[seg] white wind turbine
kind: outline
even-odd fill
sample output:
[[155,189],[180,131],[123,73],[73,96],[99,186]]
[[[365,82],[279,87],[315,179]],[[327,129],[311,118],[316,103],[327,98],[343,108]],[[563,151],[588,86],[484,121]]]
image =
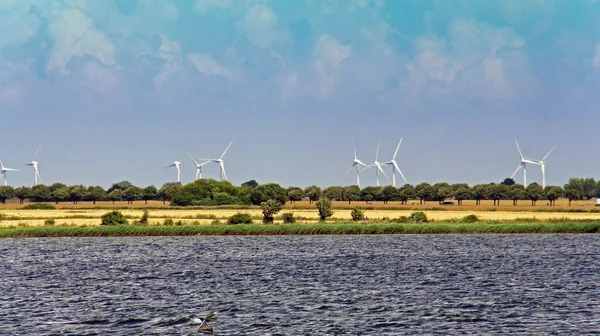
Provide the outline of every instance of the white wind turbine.
[[346,171],[346,175],[351,170],[356,167],[356,173],[357,185],[360,189],[360,177],[359,175],[361,170],[361,166],[362,166],[366,169],[371,167],[370,166],[364,163],[357,158],[355,143],[353,139],[354,159],[352,166]]
[[1,160],[0,161],[0,175],[4,180],[4,185],[6,186],[8,185],[7,178],[7,172],[12,171],[20,171],[19,169],[5,168]]
[[201,179],[202,177],[202,167],[207,164],[211,162],[212,161],[207,161],[199,164],[188,152],[188,155],[192,160],[194,163],[196,167],[196,173],[195,180]]
[[37,157],[41,148],[41,143],[40,143],[36,152],[35,152],[33,160],[29,163],[26,163],[27,166],[32,166],[34,170],[34,186],[38,184],[38,180],[41,180],[41,175],[40,177],[38,166],[39,168],[39,162],[37,162]]
[[380,186],[379,176],[379,172],[381,172],[387,178],[389,178],[385,172],[382,168],[382,163],[378,162],[378,159],[380,144],[378,141],[378,144],[376,154],[376,158],[374,162],[370,167],[375,167],[376,169],[376,180],[377,186]]
[[396,188],[396,180],[395,175],[396,177],[396,172],[397,170],[406,183],[408,183],[405,177],[399,167],[395,159],[397,155],[398,151],[403,140],[403,138],[401,138],[392,158],[392,160],[382,163],[384,164],[393,166],[392,167],[392,186]]
[[541,167],[542,175],[542,188],[545,188],[545,167],[546,161],[545,161],[550,154],[555,148],[555,146],[550,150],[542,160],[535,160],[524,157],[521,150],[517,140],[515,138],[515,142],[521,158],[521,161],[511,177],[512,179],[521,168],[524,172],[523,182],[525,187],[527,187],[527,176],[526,165],[527,163],[535,165],[539,165]]
[[170,167],[175,167],[177,171],[177,182],[180,183],[181,183],[181,171],[180,167],[182,163],[178,160],[179,158],[180,153],[180,149],[178,149],[178,151],[176,159],[173,163],[163,168],[165,169],[172,168]]
[[219,164],[220,168],[220,174],[221,180],[227,181],[227,176],[225,170],[224,162],[223,158],[232,144],[234,142],[232,141],[231,141],[223,153],[220,158],[216,159],[200,158],[200,160],[206,160],[210,162],[214,162]]

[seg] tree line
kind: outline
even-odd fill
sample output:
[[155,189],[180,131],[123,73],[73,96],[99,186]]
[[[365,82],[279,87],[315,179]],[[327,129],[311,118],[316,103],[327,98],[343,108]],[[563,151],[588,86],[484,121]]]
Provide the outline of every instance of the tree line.
[[258,205],[269,200],[277,200],[282,204],[300,201],[304,199],[314,202],[323,197],[333,201],[362,202],[384,202],[398,201],[404,204],[411,200],[418,201],[420,205],[429,202],[455,202],[460,205],[465,200],[475,200],[478,206],[482,200],[493,200],[495,205],[499,205],[501,201],[511,201],[514,206],[520,201],[530,201],[534,207],[539,200],[547,200],[550,205],[554,205],[555,201],[562,197],[567,198],[570,206],[571,200],[589,199],[600,196],[600,182],[592,178],[572,178],[563,186],[547,186],[543,188],[537,183],[524,186],[508,178],[499,183],[479,184],[471,186],[465,183],[451,184],[444,182],[434,184],[422,183],[415,185],[406,184],[400,187],[386,186],[381,187],[369,186],[362,189],[355,185],[347,186],[332,186],[321,188],[315,185],[302,188],[293,186],[285,188],[275,183],[259,184],[253,180],[244,183],[240,186],[236,186],[227,181],[217,181],[213,179],[201,179],[185,185],[178,183],[166,183],[160,189],[154,186],[138,187],[127,181],[116,182],[106,190],[100,186],[66,185],[61,183],[15,188],[8,186],[0,186],[0,202],[4,203],[10,199],[16,198],[22,203],[27,200],[35,202],[71,202],[76,203],[86,201],[95,203],[99,201],[124,201],[128,202],[158,200],[178,206]]

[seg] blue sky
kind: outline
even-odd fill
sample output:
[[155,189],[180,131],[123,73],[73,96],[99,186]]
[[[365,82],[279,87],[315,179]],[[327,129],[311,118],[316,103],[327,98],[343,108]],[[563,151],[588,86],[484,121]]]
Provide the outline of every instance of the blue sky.
[[[138,185],[159,184],[175,179],[175,172],[161,169],[176,158],[180,142],[184,183],[192,180],[195,170],[185,153],[190,151],[195,157],[218,156],[230,140],[235,140],[226,158],[227,175],[235,185],[250,179],[279,182],[284,185],[349,185],[355,182],[353,174],[343,175],[352,161],[352,141],[355,137],[360,160],[373,162],[378,140],[382,143],[380,161],[389,159],[400,137],[405,137],[397,159],[410,183],[446,181],[476,183],[498,181],[511,174],[519,161],[513,138],[518,137],[526,155],[539,160],[553,145],[557,146],[547,163],[547,184],[564,184],[569,176],[598,176],[597,126],[600,121],[600,0],[553,1],[549,0],[318,0],[192,0],[186,1],[150,0],[0,0],[0,132],[3,136],[0,157],[7,167],[24,169],[9,175],[10,185],[32,184],[33,173],[23,164],[31,160],[40,140],[43,144],[39,157],[42,181],[107,185],[125,178]],[[363,185],[374,184],[374,170],[363,173]],[[529,168],[528,181],[540,181],[539,169]],[[216,165],[205,168],[205,177],[219,177]]]

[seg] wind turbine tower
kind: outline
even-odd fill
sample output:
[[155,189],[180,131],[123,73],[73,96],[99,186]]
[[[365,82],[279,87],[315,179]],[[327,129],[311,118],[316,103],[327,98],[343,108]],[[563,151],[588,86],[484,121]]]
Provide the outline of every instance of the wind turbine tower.
[[520,169],[523,169],[523,185],[527,188],[527,169],[526,165],[528,164],[538,165],[541,167],[542,175],[542,188],[545,188],[546,184],[545,179],[545,170],[546,160],[550,154],[555,148],[555,146],[550,150],[542,160],[535,160],[524,157],[519,145],[517,139],[515,139],[516,146],[520,155],[521,161],[512,175],[511,178],[515,178],[514,177]]
[[227,176],[225,170],[224,160],[223,159],[233,142],[234,141],[231,141],[219,159],[212,159],[202,158],[199,160],[206,160],[210,162],[218,163],[220,167],[220,177],[222,181],[227,181]]
[[8,185],[7,178],[7,172],[12,171],[20,171],[19,169],[5,168],[1,160],[0,161],[0,178],[1,176],[4,180],[4,186],[6,186]]
[[35,152],[33,160],[29,163],[25,164],[28,166],[32,166],[34,170],[34,186],[38,185],[39,180],[41,180],[41,177],[39,173],[39,162],[37,162],[37,157],[41,148],[41,142],[36,152]]
[[380,186],[379,173],[380,172],[387,178],[389,178],[385,172],[382,168],[382,163],[378,162],[378,158],[380,146],[380,145],[379,141],[378,144],[376,153],[376,157],[374,163],[369,167],[375,167],[376,169],[376,182],[377,186]]
[[353,139],[354,159],[352,166],[346,171],[346,175],[351,170],[356,167],[356,173],[357,185],[360,189],[360,177],[361,165],[365,169],[370,168],[370,166],[364,163],[360,160],[357,157],[356,149],[354,140]]
[[403,138],[401,138],[392,158],[392,160],[382,163],[384,164],[393,166],[392,167],[392,186],[396,188],[396,171],[399,173],[405,182],[405,183],[409,183],[408,182],[399,167],[395,159],[399,150],[401,144],[403,140]]
[[207,164],[211,162],[212,161],[207,161],[199,164],[188,152],[188,155],[190,158],[194,163],[196,167],[196,171],[195,180],[201,179],[202,177],[202,167]]

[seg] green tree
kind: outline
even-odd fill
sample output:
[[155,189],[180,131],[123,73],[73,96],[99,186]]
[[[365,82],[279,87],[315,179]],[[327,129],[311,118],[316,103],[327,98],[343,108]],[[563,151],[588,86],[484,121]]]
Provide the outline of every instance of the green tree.
[[294,187],[292,186],[287,189],[287,194],[289,199],[291,203],[296,203],[294,202],[301,201],[304,197],[304,193],[303,189],[299,187]]
[[56,190],[61,188],[65,188],[68,186],[64,184],[59,182],[56,182],[49,186],[51,193],[52,193]]
[[513,206],[517,206],[518,204],[518,200],[526,198],[526,194],[524,185],[519,184],[514,184],[508,187],[507,197],[512,200],[513,204]]
[[74,203],[72,204],[78,204],[78,202],[84,200],[87,196],[87,188],[82,185],[75,185],[69,187],[70,200]]
[[399,188],[399,198],[402,203],[405,204],[409,201],[408,200],[414,199],[417,197],[415,189],[412,185],[408,184],[405,184],[405,185]]
[[330,200],[324,197],[320,197],[316,203],[316,206],[318,210],[320,220],[325,222],[325,220],[333,215],[333,213]]
[[135,186],[131,186],[123,191],[123,196],[128,202],[128,204],[133,204],[134,201],[142,199],[143,191],[141,188]]
[[481,184],[479,184],[472,187],[472,195],[476,202],[476,206],[481,204],[481,200],[485,200],[486,199],[487,189],[487,185]]
[[348,204],[351,204],[352,201],[359,201],[360,199],[360,194],[361,190],[359,186],[355,185],[351,185],[349,186],[345,186],[343,192],[344,201],[348,201]]
[[452,191],[451,187],[448,183],[444,182],[439,182],[441,183],[437,183],[434,185],[435,193],[434,200],[438,201],[440,204],[446,199],[452,196]]
[[462,205],[463,200],[471,199],[472,193],[471,189],[467,186],[468,187],[463,186],[459,186],[455,189],[453,189],[454,191],[454,196],[457,201],[458,205]]
[[51,189],[47,186],[42,184],[38,184],[38,185],[32,187],[31,190],[31,195],[34,201],[37,202],[46,202],[51,201],[52,197],[50,190]]
[[70,193],[68,187],[64,187],[56,189],[52,192],[52,198],[56,205],[57,204],[69,200],[70,196]]
[[119,211],[111,211],[111,212],[104,214],[101,218],[101,225],[123,225],[128,224],[128,221],[124,215]]
[[343,198],[343,194],[344,188],[340,186],[331,186],[326,188],[322,190],[322,195],[333,201],[341,201],[345,198]]
[[431,185],[428,183],[424,182],[415,186],[415,190],[416,194],[420,201],[420,205],[427,201],[432,200],[436,197],[437,193],[436,189]]
[[132,186],[134,186],[128,181],[122,181],[112,184],[111,187],[106,192],[110,194],[113,191],[117,189],[123,191],[127,189]]
[[269,199],[269,200],[262,202],[261,205],[260,204],[263,216],[263,223],[272,223],[274,220],[274,216],[279,212],[280,212],[283,206],[281,202],[278,200],[273,199]]
[[361,208],[357,207],[354,207],[351,211],[351,216],[353,221],[359,221],[364,219],[364,212]]
[[366,203],[367,203],[378,200],[379,196],[378,194],[380,190],[380,186],[379,188],[374,186],[367,186],[360,191],[360,199]]
[[256,188],[259,184],[254,180],[250,180],[241,184],[241,187],[246,188],[252,189]]
[[311,203],[317,200],[321,197],[322,193],[321,188],[315,185],[313,185],[305,188],[304,192],[305,196],[309,198],[310,203]]
[[574,200],[576,200],[580,199],[580,191],[576,189],[566,189],[565,192],[565,196],[569,201],[569,206],[571,206],[571,202]]
[[555,201],[562,196],[563,191],[561,187],[557,186],[546,186],[544,190],[544,193],[549,202],[550,206],[554,206],[555,205]]
[[535,206],[538,200],[543,198],[544,196],[544,191],[542,187],[538,184],[534,182],[534,183],[530,184],[525,190],[527,198],[531,200],[532,204],[532,206]]
[[270,183],[266,184],[260,185],[253,189],[250,194],[250,199],[253,205],[259,205],[267,200],[272,199],[279,201],[281,204],[285,204],[288,200],[287,190],[282,187],[278,184],[274,183]]
[[156,198],[158,193],[158,191],[156,187],[152,185],[148,186],[142,190],[142,198],[145,202],[146,205],[148,201],[148,200],[152,200]]
[[15,197],[19,198],[20,204],[23,204],[25,200],[31,197],[32,197],[32,192],[31,188],[22,186],[16,189],[15,190]]
[[15,190],[13,187],[9,186],[0,186],[0,202],[3,204],[5,204],[7,200],[8,200],[14,197],[15,195]]
[[486,198],[488,199],[492,199],[494,202],[494,206],[498,205],[499,207],[501,199],[506,199],[508,194],[507,190],[507,186],[503,184],[491,184],[487,187],[486,192]]
[[511,186],[515,184],[516,183],[514,179],[510,178],[506,178],[500,183],[507,186]]
[[115,201],[121,201],[123,197],[123,191],[120,189],[114,189],[112,192],[108,193],[108,197],[112,202],[114,205]]
[[596,187],[597,186],[596,182],[594,178],[586,178],[583,182],[583,189],[584,197],[588,199],[595,197]]
[[400,190],[395,187],[391,186],[384,186],[382,190],[382,196],[384,204],[386,204],[390,201],[397,201],[399,198],[399,191]]
[[98,201],[102,201],[106,196],[106,191],[100,186],[89,186],[88,189],[87,196],[87,200],[92,202],[94,205]]
[[172,200],[174,195],[180,192],[180,191],[182,187],[181,183],[177,182],[174,183],[172,182],[168,183],[165,183],[158,191],[158,196],[163,202],[164,205],[168,199],[168,202]]

